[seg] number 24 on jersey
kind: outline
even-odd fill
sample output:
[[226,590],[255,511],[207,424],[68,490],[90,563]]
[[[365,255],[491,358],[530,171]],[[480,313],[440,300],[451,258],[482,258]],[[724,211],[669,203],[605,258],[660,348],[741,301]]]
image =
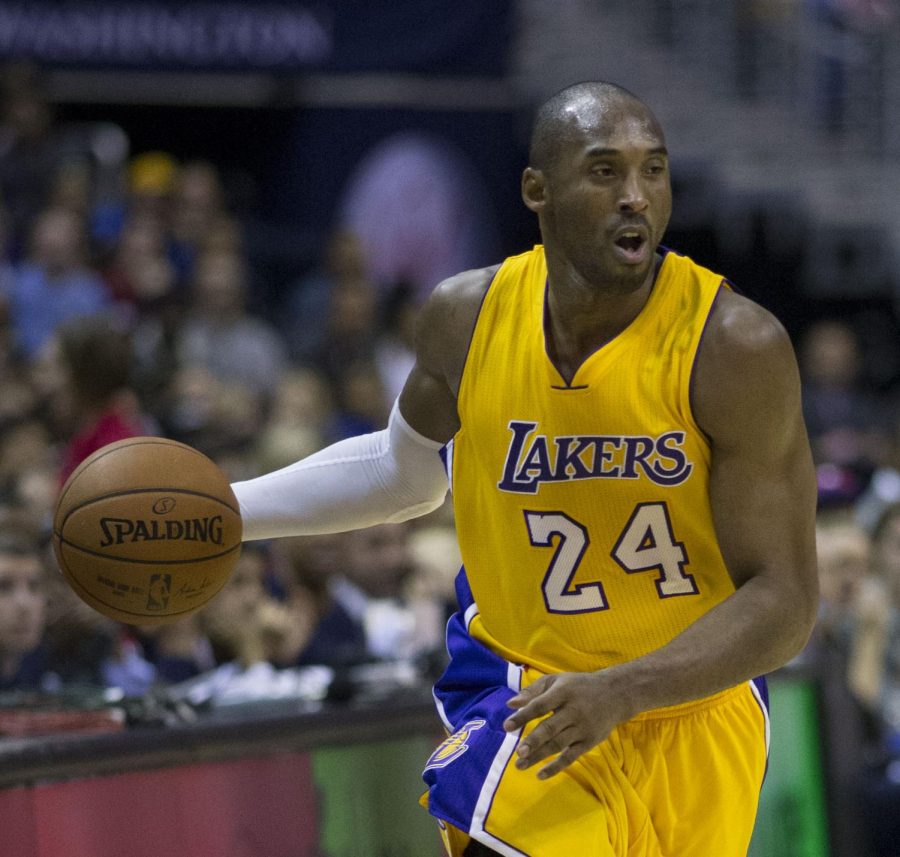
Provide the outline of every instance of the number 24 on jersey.
[[[562,512],[543,512],[525,511],[525,518],[531,543],[536,547],[556,547],[542,582],[543,596],[547,610],[552,613],[581,613],[605,610],[610,608],[601,580],[574,584],[574,577],[590,542],[586,528]],[[697,594],[698,590],[693,576],[684,571],[688,561],[683,544],[675,539],[666,505],[662,501],[638,504],[622,531],[610,555],[626,573],[657,571],[656,587],[659,598]]]

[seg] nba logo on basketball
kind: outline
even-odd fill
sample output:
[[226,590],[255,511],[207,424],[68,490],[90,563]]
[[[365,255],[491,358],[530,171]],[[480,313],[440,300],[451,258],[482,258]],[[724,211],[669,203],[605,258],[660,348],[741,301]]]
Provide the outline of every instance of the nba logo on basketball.
[[148,610],[164,610],[167,608],[171,589],[171,575],[167,574],[155,574],[150,577],[147,602],[146,606]]

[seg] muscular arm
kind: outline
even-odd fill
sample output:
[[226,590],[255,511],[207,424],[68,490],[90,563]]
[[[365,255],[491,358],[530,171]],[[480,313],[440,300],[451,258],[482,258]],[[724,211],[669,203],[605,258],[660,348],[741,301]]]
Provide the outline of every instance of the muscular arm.
[[784,330],[767,312],[725,289],[719,298],[698,359],[693,390],[695,417],[712,442],[710,495],[718,541],[737,591],[662,648],[632,661],[593,674],[548,676],[526,689],[512,704],[521,708],[508,720],[509,728],[517,728],[535,717],[554,711],[524,742],[523,768],[561,752],[542,772],[544,776],[556,773],[608,734],[615,725],[639,712],[707,696],[781,666],[801,650],[813,626],[818,596],[814,538],[816,491],[812,461],[800,408],[800,384],[793,352]]
[[[781,666],[804,647],[815,620],[818,598],[815,540],[816,482],[800,405],[800,382],[791,346],[781,326],[761,308],[728,291],[723,291],[696,372],[694,395],[695,417],[712,441],[710,497],[718,541],[737,592],[686,631],[664,650],[635,663],[629,679],[636,711],[702,696]],[[662,676],[669,668],[682,675]],[[656,691],[649,686],[655,679],[660,685]]]
[[437,450],[457,431],[456,392],[481,299],[496,268],[463,273],[440,284],[424,309],[420,320],[416,362],[386,430],[343,440],[283,469],[232,485],[240,506],[244,540],[339,532],[387,522],[401,521],[429,512],[442,503],[449,485]]
[[444,282],[435,290],[419,317],[416,341],[416,363],[407,380],[399,400],[401,412],[421,434],[444,443],[460,429],[456,401],[471,338],[484,295],[499,266],[494,266],[462,273]]

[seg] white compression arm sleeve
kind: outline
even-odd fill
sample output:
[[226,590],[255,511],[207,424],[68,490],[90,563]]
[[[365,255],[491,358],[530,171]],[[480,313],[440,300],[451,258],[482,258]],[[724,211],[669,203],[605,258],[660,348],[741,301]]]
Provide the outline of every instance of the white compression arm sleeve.
[[395,402],[387,428],[381,431],[340,441],[287,467],[250,480],[234,483],[232,487],[238,500],[243,521],[243,540],[341,532],[387,522],[398,522],[426,514],[441,505],[450,485],[439,454],[442,444],[424,437],[409,426]]

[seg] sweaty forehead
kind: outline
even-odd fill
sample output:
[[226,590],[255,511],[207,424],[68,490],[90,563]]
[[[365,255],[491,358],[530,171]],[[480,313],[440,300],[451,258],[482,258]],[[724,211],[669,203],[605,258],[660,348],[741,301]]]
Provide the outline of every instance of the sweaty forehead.
[[601,98],[591,94],[584,94],[573,99],[565,108],[562,115],[562,136],[569,141],[583,145],[601,145],[612,148],[644,144],[656,147],[664,145],[664,137],[658,122],[649,110],[639,101],[617,96]]

